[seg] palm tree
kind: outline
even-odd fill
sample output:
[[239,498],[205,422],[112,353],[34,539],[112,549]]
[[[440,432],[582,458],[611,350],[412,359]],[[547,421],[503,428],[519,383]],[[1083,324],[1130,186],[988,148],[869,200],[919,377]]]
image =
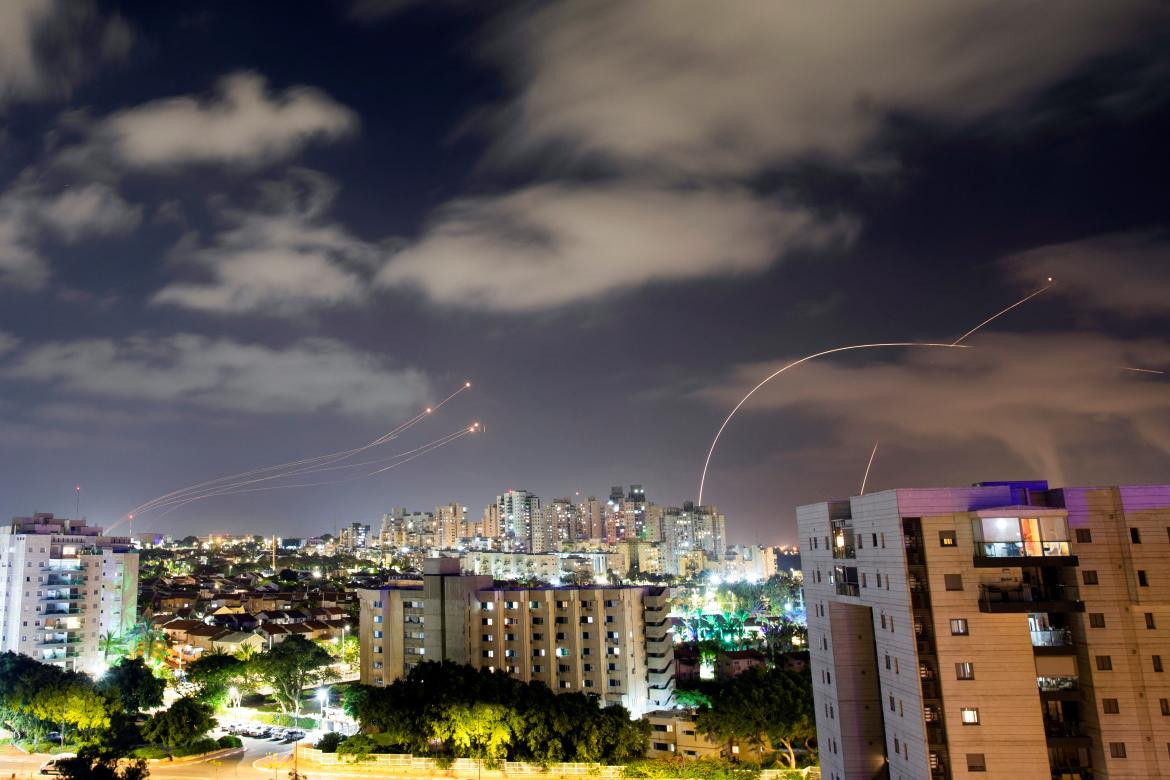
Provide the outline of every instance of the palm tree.
[[115,632],[111,629],[102,634],[99,641],[103,656],[103,661],[108,663],[111,654],[122,656],[126,655],[126,640],[124,636]]
[[147,619],[141,619],[129,633],[130,657],[141,657],[149,665],[156,670],[164,665],[169,652],[169,641],[165,633],[157,629]]

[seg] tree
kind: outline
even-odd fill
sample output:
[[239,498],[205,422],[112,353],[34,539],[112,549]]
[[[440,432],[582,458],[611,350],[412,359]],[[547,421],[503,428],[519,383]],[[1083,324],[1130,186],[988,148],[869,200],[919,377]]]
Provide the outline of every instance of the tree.
[[119,754],[86,746],[80,750],[77,756],[57,760],[56,765],[61,777],[67,780],[146,780],[149,776],[146,760],[140,759],[124,764],[119,771]]
[[127,639],[129,656],[141,658],[154,670],[159,670],[164,666],[169,653],[169,640],[165,633],[155,628],[149,620],[140,620],[130,632]]
[[304,689],[323,682],[327,677],[332,658],[325,650],[318,645],[298,635],[292,635],[258,656],[255,663],[259,676],[272,687],[274,696],[285,714],[291,712],[299,719],[301,699]]
[[63,742],[67,725],[72,725],[83,731],[107,727],[109,723],[110,708],[108,700],[96,690],[90,678],[77,672],[65,672],[55,680],[51,680],[37,691],[31,702],[31,713],[41,719],[59,725]]
[[173,755],[175,749],[189,745],[202,737],[215,726],[216,722],[213,716],[213,708],[187,695],[177,700],[166,710],[153,714],[142,730],[144,738],[162,745]]
[[126,650],[126,642],[124,637],[111,629],[103,633],[99,639],[99,643],[102,653],[103,661],[108,662],[111,655],[119,656],[125,654]]
[[769,742],[784,748],[787,765],[794,769],[796,765],[794,743],[803,741],[807,745],[815,736],[815,722],[810,674],[754,666],[722,685],[711,697],[711,707],[696,714],[696,724],[701,731],[719,741],[737,740],[753,747],[761,754]]
[[205,653],[186,667],[186,678],[198,687],[200,700],[215,707],[221,706],[226,699],[229,689],[240,684],[245,674],[246,663],[235,656],[224,653]]
[[472,704],[458,704],[447,707],[441,717],[432,724],[434,737],[444,742],[450,742],[457,751],[477,758],[486,759],[493,765],[506,756],[508,747],[513,739],[508,709],[502,705],[481,702]]
[[109,669],[98,685],[99,690],[120,703],[124,712],[132,715],[141,711],[161,706],[165,689],[165,682],[154,675],[142,658],[123,658]]

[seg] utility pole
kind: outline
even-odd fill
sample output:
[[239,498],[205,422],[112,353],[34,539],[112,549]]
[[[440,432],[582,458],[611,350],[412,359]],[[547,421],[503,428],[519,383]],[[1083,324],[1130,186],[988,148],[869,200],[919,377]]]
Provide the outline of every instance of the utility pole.
[[271,556],[273,576],[275,577],[277,572],[276,567],[276,548],[277,542],[275,534],[272,538]]
[[81,487],[78,483],[75,487],[75,518],[80,520],[80,499]]

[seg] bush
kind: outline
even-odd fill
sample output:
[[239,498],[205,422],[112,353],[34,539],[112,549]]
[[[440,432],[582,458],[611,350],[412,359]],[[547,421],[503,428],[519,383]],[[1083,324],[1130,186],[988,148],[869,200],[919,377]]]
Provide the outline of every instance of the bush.
[[344,755],[351,755],[355,761],[362,761],[368,759],[370,754],[376,750],[378,744],[370,737],[363,734],[357,734],[346,739],[337,746],[336,752],[339,756]]
[[315,744],[315,748],[325,753],[333,753],[337,752],[338,747],[345,739],[345,735],[337,732],[330,732],[323,735],[319,741]]
[[632,762],[622,768],[622,777],[655,779],[660,778],[682,778],[686,780],[758,780],[761,774],[758,765],[737,763],[720,758],[699,758],[686,760],[679,759],[646,759]]
[[238,748],[243,746],[241,738],[233,735],[225,735],[220,737],[216,741],[220,748]]

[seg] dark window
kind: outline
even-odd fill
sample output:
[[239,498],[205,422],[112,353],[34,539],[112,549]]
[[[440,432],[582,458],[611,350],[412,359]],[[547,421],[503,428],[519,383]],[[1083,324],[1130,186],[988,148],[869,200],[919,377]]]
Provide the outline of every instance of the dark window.
[[960,574],[945,574],[944,577],[945,590],[950,591],[963,591],[962,578]]
[[1161,714],[1164,716],[1170,716],[1170,699],[1164,698],[1159,699]]
[[1105,714],[1119,714],[1119,706],[1117,698],[1106,698],[1102,700],[1102,712]]
[[1140,529],[1131,527],[1129,530],[1130,532],[1130,536],[1132,544],[1140,544],[1141,542]]
[[1098,671],[1112,671],[1112,667],[1111,656],[1105,655],[1101,655],[1095,657],[1096,667]]
[[1078,543],[1091,543],[1092,541],[1091,530],[1086,528],[1075,529],[1075,538]]
[[966,754],[967,771],[972,772],[986,772],[985,754]]
[[1103,613],[1089,613],[1089,624],[1091,628],[1105,628],[1105,619]]
[[957,545],[955,530],[943,530],[939,532],[939,536],[940,546],[945,547],[952,547]]
[[878,538],[877,533],[873,533],[872,535],[871,533],[872,539],[872,544],[871,546],[876,548],[878,545]]
[[969,662],[960,662],[955,663],[956,677],[959,680],[971,680],[975,679],[973,663]]
[[1155,621],[1153,613],[1144,613],[1145,623],[1147,630],[1154,630],[1156,626],[1155,625]]
[[958,619],[950,619],[950,629],[952,635],[969,635],[969,628],[967,619],[958,618]]
[[1084,585],[1098,585],[1098,575],[1096,570],[1082,570],[1082,580]]
[[1119,742],[1109,742],[1110,757],[1122,759],[1127,758],[1125,743]]
[[1138,578],[1138,585],[1144,587],[1148,587],[1148,581],[1147,574],[1145,570],[1138,570],[1137,574]]
[[1160,655],[1153,655],[1152,658],[1153,668],[1154,672],[1158,672],[1159,673],[1163,672],[1163,668],[1162,659]]

